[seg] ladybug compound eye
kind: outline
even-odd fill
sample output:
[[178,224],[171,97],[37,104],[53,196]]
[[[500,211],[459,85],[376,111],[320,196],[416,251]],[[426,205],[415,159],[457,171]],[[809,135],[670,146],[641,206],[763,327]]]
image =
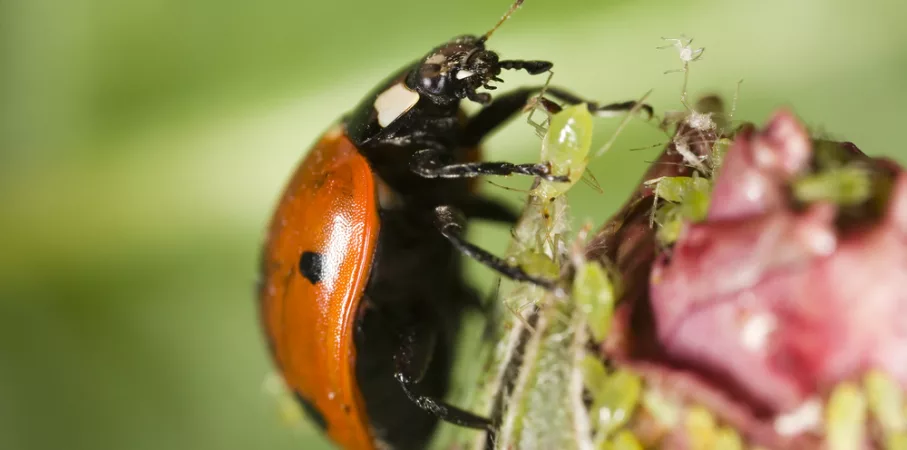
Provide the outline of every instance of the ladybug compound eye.
[[451,73],[446,63],[438,63],[442,60],[445,60],[445,58],[436,54],[431,57],[419,67],[415,74],[417,78],[415,84],[420,92],[433,95],[444,95],[449,88],[449,78]]
[[421,78],[421,86],[423,90],[429,93],[434,94],[443,94],[447,86],[447,76],[442,74],[437,74],[430,77],[425,77]]

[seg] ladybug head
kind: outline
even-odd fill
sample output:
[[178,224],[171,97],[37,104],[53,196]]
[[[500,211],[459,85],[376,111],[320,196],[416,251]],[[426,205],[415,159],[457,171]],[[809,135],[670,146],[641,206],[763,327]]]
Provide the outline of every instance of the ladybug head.
[[522,4],[524,0],[515,0],[509,10],[492,29],[480,37],[467,35],[456,38],[432,50],[410,74],[406,83],[412,88],[434,100],[435,103],[448,104],[466,98],[481,104],[488,104],[491,100],[491,94],[476,92],[480,88],[491,90],[497,89],[489,84],[493,81],[503,82],[498,76],[502,70],[511,69],[515,70],[524,69],[531,74],[538,74],[549,70],[553,64],[545,61],[501,60],[496,53],[485,48],[486,41]]
[[427,95],[438,103],[448,103],[467,98],[481,104],[488,104],[491,100],[491,95],[486,92],[480,93],[476,91],[480,88],[491,90],[497,89],[490,82],[504,82],[498,76],[502,70],[515,69],[524,69],[532,75],[548,71],[551,67],[551,63],[544,61],[501,60],[496,53],[485,48],[486,35],[481,37],[471,36],[461,36],[431,51],[410,74],[407,84],[423,95]]

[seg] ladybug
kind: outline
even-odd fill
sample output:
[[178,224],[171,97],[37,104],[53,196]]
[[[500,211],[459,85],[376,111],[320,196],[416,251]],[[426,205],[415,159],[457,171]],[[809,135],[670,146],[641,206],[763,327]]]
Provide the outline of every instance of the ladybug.
[[[550,174],[550,165],[479,161],[479,143],[489,133],[520,112],[541,86],[521,88],[495,99],[478,89],[493,90],[502,70],[525,70],[532,75],[550,71],[551,62],[531,60],[502,60],[484,45],[492,33],[523,1],[518,0],[496,26],[483,36],[460,36],[433,49],[422,58],[389,77],[316,142],[290,180],[272,217],[262,257],[259,293],[260,316],[274,361],[307,415],[341,448],[356,449],[424,449],[438,418],[464,426],[488,430],[490,420],[440,401],[446,392],[456,336],[465,309],[481,305],[478,293],[465,282],[461,255],[470,256],[511,278],[552,288],[554,282],[533,276],[461,238],[468,218],[512,223],[518,216],[502,204],[478,195],[473,189],[475,176],[520,174],[565,181],[566,177]],[[486,106],[469,118],[461,108],[463,98]],[[545,90],[570,104],[584,101],[559,88]],[[595,111],[630,110],[635,101],[599,107],[587,101]]]

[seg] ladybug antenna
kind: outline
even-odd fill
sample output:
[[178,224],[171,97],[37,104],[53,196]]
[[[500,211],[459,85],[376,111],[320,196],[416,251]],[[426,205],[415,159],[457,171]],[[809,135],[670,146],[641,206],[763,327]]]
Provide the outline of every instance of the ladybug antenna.
[[497,23],[494,27],[487,32],[479,39],[479,43],[483,43],[488,40],[491,36],[503,23],[507,21],[514,12],[522,5],[524,0],[515,0],[508,11],[502,17]]

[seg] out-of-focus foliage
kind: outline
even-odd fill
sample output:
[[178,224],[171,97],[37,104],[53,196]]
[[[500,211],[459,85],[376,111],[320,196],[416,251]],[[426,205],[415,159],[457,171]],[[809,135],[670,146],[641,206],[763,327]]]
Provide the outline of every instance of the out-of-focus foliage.
[[[0,392],[0,449],[172,449],[324,448],[327,443],[308,427],[282,424],[276,401],[260,389],[270,367],[258,331],[253,292],[261,233],[278,191],[300,157],[318,134],[384,76],[448,37],[466,32],[483,33],[507,7],[507,1],[312,1],[10,0],[0,3]],[[815,126],[856,142],[865,152],[902,158],[903,111],[907,96],[902,76],[907,70],[905,7],[897,3],[813,0],[795,2],[530,0],[493,38],[490,45],[507,57],[550,59],[556,63],[554,82],[602,102],[635,99],[655,87],[648,101],[658,109],[676,108],[681,75],[661,73],[678,67],[676,52],[655,50],[662,38],[688,34],[708,50],[690,71],[695,94],[708,87],[730,97],[738,80],[744,78],[736,117],[760,120],[779,105],[788,104]],[[569,193],[573,216],[601,223],[624,198],[657,150],[631,152],[669,138],[637,120],[623,133],[608,154],[589,165],[603,192],[580,185]],[[497,159],[533,160],[540,145],[531,127],[517,121],[489,142],[489,154]],[[479,242],[501,252],[508,230],[482,225],[472,233]],[[610,135],[609,122],[597,122],[593,150]],[[544,80],[508,73],[504,87]],[[488,193],[518,202],[521,194],[486,185]],[[478,278],[489,280],[487,270],[473,268]]]

